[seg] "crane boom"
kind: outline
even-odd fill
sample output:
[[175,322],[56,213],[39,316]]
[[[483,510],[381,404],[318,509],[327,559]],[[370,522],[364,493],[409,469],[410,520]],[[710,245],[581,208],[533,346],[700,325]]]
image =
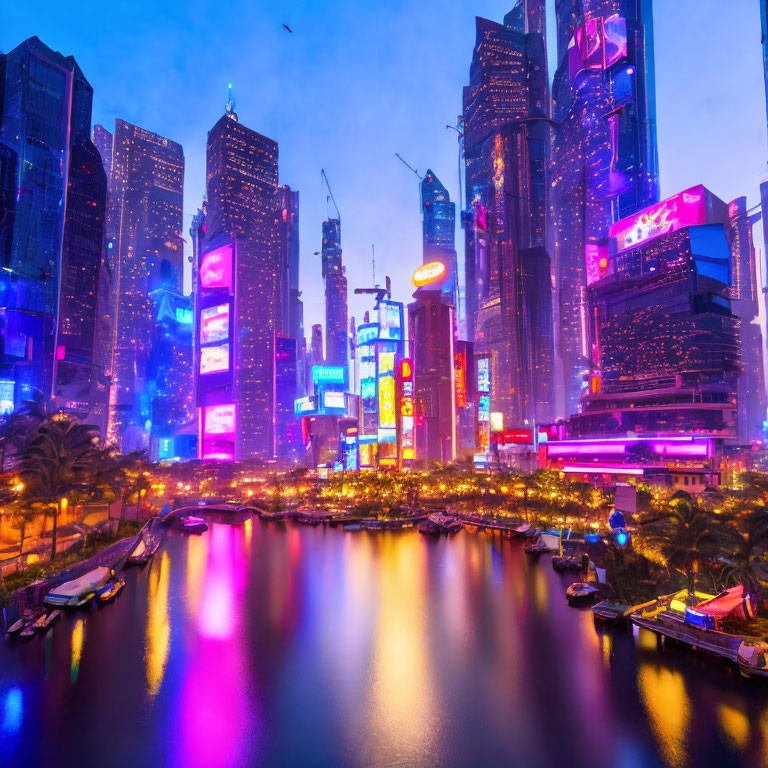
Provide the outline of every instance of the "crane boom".
[[395,156],[410,170],[422,181],[424,177],[405,160],[399,153],[395,153]]
[[340,221],[340,212],[337,205],[332,192],[326,172],[321,168],[321,176],[323,181],[324,181],[329,194],[329,197],[333,204],[336,211],[337,217]]

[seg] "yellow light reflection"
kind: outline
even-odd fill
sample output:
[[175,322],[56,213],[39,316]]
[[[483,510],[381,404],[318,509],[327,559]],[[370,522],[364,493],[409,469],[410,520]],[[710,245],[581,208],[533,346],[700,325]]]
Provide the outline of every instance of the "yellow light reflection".
[[73,684],[77,681],[79,673],[79,667],[84,643],[85,629],[85,623],[83,619],[79,617],[73,625],[71,640],[71,658],[70,679]]
[[638,685],[642,701],[647,713],[650,726],[658,744],[661,754],[672,768],[680,768],[688,763],[686,745],[691,715],[690,700],[686,691],[684,679],[678,671],[648,663],[642,663],[638,668]]
[[743,752],[748,745],[750,738],[750,727],[749,720],[746,714],[740,709],[727,703],[723,702],[718,706],[717,714],[720,725],[728,743],[734,751]]
[[399,537],[381,537],[380,542],[378,580],[378,610],[371,681],[370,722],[377,724],[371,731],[371,751],[373,755],[390,754],[392,764],[406,764],[429,753],[432,741],[436,737],[434,724],[435,706],[430,656],[425,624],[424,590],[417,582],[424,579],[426,551],[421,536],[412,535]]
[[168,607],[169,578],[170,574],[170,560],[167,551],[163,551],[158,568],[154,568],[150,574],[148,597],[145,658],[147,689],[150,696],[155,696],[158,692],[164,676],[169,652],[170,626]]

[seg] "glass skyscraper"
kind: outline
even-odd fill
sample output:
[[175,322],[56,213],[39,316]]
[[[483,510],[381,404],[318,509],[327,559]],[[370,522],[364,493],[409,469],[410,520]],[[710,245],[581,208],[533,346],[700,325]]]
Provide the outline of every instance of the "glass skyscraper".
[[552,90],[552,117],[556,121],[551,156],[551,237],[554,250],[558,349],[559,416],[575,412],[592,363],[592,353],[587,342],[587,262],[606,257],[608,227],[614,222],[658,200],[658,165],[656,145],[655,94],[651,0],[556,0],[558,65]]
[[533,2],[519,2],[500,24],[478,17],[477,34],[470,71],[470,80],[463,93],[464,148],[466,168],[466,195],[471,221],[466,222],[465,268],[467,331],[477,357],[489,358],[492,397],[491,410],[503,413],[504,423],[514,426],[552,418],[552,347],[551,324],[538,315],[551,307],[550,261],[546,249],[546,155],[550,126],[544,38],[542,28],[543,5]]
[[146,448],[152,425],[152,405],[147,388],[146,375],[153,342],[155,315],[150,295],[153,290],[165,286],[177,292],[181,292],[183,273],[183,253],[182,228],[184,157],[180,144],[118,118],[113,139],[111,190],[108,227],[108,257],[112,276],[114,305],[109,437],[121,443],[124,450]]
[[[97,346],[97,310],[100,286],[100,268],[105,226],[106,180],[99,154],[90,140],[92,89],[74,59],[54,52],[34,36],[0,59],[0,266],[4,267],[0,281],[0,380],[2,384],[2,410],[7,410],[33,397],[53,398],[56,406],[99,420],[107,391],[102,370],[95,371],[94,353]],[[95,397],[102,404],[100,415],[94,403]]]
[[[238,459],[272,459],[275,454],[275,340],[283,322],[283,268],[278,220],[282,210],[278,196],[278,146],[276,142],[243,125],[229,102],[225,113],[209,132],[207,146],[207,198],[205,250],[234,243],[233,278],[231,288],[233,312],[228,324],[230,338],[234,340],[227,366],[229,372],[228,397],[236,414],[234,429],[234,457]],[[198,405],[213,408],[219,397],[215,387],[206,385],[204,399],[198,390]]]
[[348,330],[347,280],[342,262],[340,218],[325,220],[322,225],[322,274],[325,284],[326,319],[325,334],[325,362],[329,365],[348,367]]

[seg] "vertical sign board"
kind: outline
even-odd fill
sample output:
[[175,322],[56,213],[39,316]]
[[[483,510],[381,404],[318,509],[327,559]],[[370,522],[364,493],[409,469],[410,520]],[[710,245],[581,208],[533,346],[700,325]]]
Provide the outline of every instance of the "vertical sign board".
[[196,357],[196,386],[200,433],[198,443],[198,455],[201,460],[214,461],[233,461],[236,456],[237,410],[234,400],[233,384],[235,323],[234,294],[236,252],[234,242],[204,252],[200,260],[197,303],[198,310],[195,339]]
[[490,444],[490,359],[487,357],[481,357],[477,359],[477,380],[478,402],[477,425],[478,437],[477,446],[480,452],[487,452]]
[[360,429],[360,435],[376,436],[378,427],[377,420],[378,409],[377,404],[376,355],[375,343],[378,338],[378,324],[370,323],[358,326],[357,341],[360,361],[359,371],[362,418]]
[[378,400],[379,408],[378,431],[378,443],[396,442],[396,414],[395,381],[395,352],[383,351],[378,352]]
[[411,460],[415,459],[414,442],[414,399],[413,362],[409,359],[404,359],[399,362],[399,376],[401,384],[400,409],[401,455],[402,460]]

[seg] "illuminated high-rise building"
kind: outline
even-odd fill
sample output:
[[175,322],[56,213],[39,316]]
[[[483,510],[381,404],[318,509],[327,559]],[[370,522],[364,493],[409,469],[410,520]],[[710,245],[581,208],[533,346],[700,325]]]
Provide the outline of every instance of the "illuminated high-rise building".
[[762,438],[762,424],[766,416],[766,398],[763,359],[763,336],[759,320],[759,292],[755,249],[752,234],[752,226],[760,217],[748,215],[746,197],[740,197],[729,203],[727,232],[731,249],[731,277],[729,294],[733,310],[740,320],[740,341],[744,366],[738,381],[738,435],[740,443],[744,444]]
[[[201,458],[271,459],[275,454],[275,341],[284,323],[283,292],[287,272],[283,263],[279,222],[282,210],[278,194],[278,143],[241,124],[230,100],[225,113],[207,135],[207,197],[206,228],[200,278],[201,288],[210,304],[200,308],[201,324],[198,339],[201,357],[198,381],[198,404],[202,411]],[[226,441],[220,436],[226,431],[232,437]]]
[[310,357],[310,366],[321,365],[325,362],[323,344],[323,333],[321,324],[313,324],[311,331],[311,338],[309,355]]
[[118,118],[115,127],[112,156],[112,178],[108,228],[108,253],[113,283],[114,307],[109,437],[120,442],[124,450],[146,448],[152,424],[152,407],[146,387],[146,373],[153,342],[155,315],[149,293],[169,281],[174,290],[181,292],[183,272],[183,253],[182,226],[184,159],[182,145]]
[[325,285],[326,322],[325,327],[325,362],[329,365],[348,367],[348,331],[347,280],[342,262],[340,218],[331,218],[322,223],[322,274]]
[[553,259],[554,257],[559,416],[575,412],[593,361],[587,338],[587,297],[586,260],[605,257],[606,235],[611,224],[657,201],[658,195],[652,9],[652,0],[639,0],[629,3],[618,0],[558,0],[556,7],[558,65],[552,87],[552,117],[558,125],[553,132],[550,172]]
[[97,423],[103,417],[106,393],[104,374],[95,357],[97,342],[97,315],[106,206],[106,178],[98,151],[90,140],[92,89],[73,57],[62,56],[33,36],[0,58],[0,266],[4,267],[0,281],[0,331],[2,338],[0,357],[0,410],[6,411],[35,396],[54,401],[55,406],[93,419]]
[[610,229],[608,254],[599,260],[588,262],[587,275],[591,304],[589,332],[596,368],[582,397],[582,412],[569,418],[568,436],[575,438],[678,434],[708,434],[735,441],[738,421],[737,392],[741,369],[739,318],[735,315],[731,280],[728,206],[700,185],[687,190],[615,223]]
[[491,410],[503,413],[504,423],[511,426],[551,419],[553,402],[552,371],[552,336],[545,337],[547,322],[538,315],[551,305],[550,261],[546,249],[546,154],[550,127],[542,3],[521,0],[500,24],[479,17],[468,86],[463,92],[463,138],[466,167],[466,197],[472,221],[466,222],[465,269],[467,332],[474,345],[474,356],[489,359],[492,399]]

